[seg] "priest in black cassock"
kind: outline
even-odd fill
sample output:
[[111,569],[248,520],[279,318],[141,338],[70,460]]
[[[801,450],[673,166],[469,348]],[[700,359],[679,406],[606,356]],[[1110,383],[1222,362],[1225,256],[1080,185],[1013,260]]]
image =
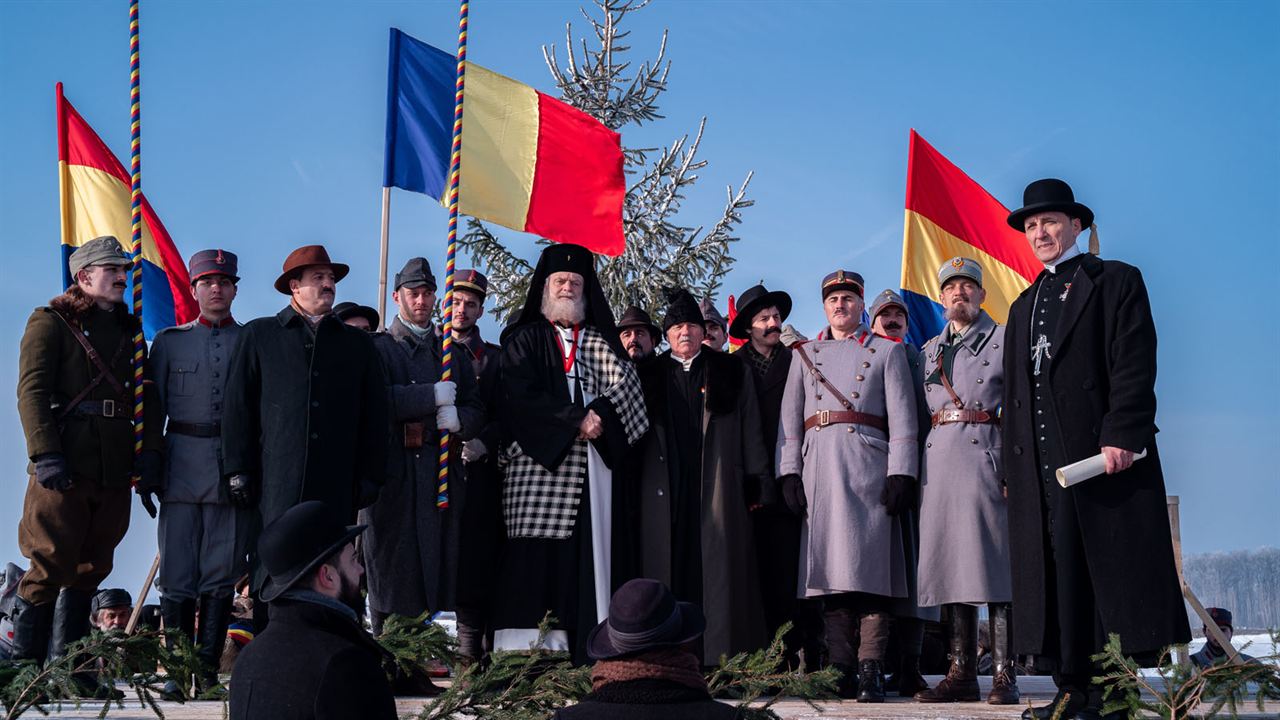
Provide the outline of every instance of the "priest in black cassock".
[[641,444],[639,528],[642,576],[657,579],[668,585],[678,600],[702,605],[707,621],[701,656],[704,665],[716,665],[720,655],[755,650],[767,643],[750,509],[759,508],[771,489],[772,475],[760,427],[760,410],[751,373],[740,358],[703,345],[704,323],[697,301],[685,290],[676,290],[663,322],[670,350],[639,367],[651,429]]
[[[613,476],[648,426],[641,387],[633,364],[620,344],[618,331],[596,274],[593,254],[579,245],[561,244],[545,248],[535,269],[524,308],[503,332],[498,411],[512,441],[498,458],[504,472],[502,504],[507,541],[500,561],[493,615],[495,650],[527,650],[534,647],[569,651],[576,662],[586,662],[586,632],[605,619],[612,591],[631,577],[615,572],[613,557],[629,555],[625,533],[620,533],[623,495]],[[539,623],[548,612],[557,619],[553,630],[537,645]]]

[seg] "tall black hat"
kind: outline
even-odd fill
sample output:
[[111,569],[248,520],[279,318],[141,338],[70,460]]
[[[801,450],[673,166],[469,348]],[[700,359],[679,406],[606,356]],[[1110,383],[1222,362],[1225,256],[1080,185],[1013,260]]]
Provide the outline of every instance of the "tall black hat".
[[548,276],[556,272],[571,272],[581,275],[584,280],[584,297],[586,305],[586,323],[600,332],[619,358],[627,360],[628,356],[621,344],[614,317],[595,270],[593,253],[580,245],[564,243],[548,245],[542,252],[532,275],[525,303],[508,326],[502,332],[502,344],[516,328],[535,322],[547,322],[541,311],[542,299]]
[[739,339],[746,339],[750,337],[750,326],[755,315],[762,310],[769,307],[777,307],[783,322],[787,319],[792,308],[792,300],[787,293],[780,291],[769,292],[763,285],[756,285],[741,294],[737,300],[737,312],[733,321],[728,330],[730,336]]
[[1082,229],[1088,228],[1093,224],[1094,214],[1088,207],[1075,201],[1073,191],[1067,183],[1059,179],[1048,178],[1035,181],[1028,185],[1024,191],[1023,207],[1010,213],[1007,220],[1011,227],[1020,232],[1025,232],[1024,222],[1027,217],[1038,213],[1058,211],[1081,221]]
[[686,290],[682,288],[674,288],[667,291],[668,306],[662,325],[664,332],[676,325],[684,323],[695,323],[701,326],[705,320],[697,300]]
[[292,507],[262,530],[258,544],[259,558],[269,577],[261,590],[261,600],[271,602],[282,593],[302,580],[326,559],[355,539],[368,525],[347,526],[323,502],[314,500],[300,503]]

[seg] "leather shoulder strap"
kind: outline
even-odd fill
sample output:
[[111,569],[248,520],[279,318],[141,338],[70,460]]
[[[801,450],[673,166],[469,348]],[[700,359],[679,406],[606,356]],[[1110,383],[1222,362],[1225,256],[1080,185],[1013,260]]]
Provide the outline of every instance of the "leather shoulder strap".
[[845,398],[843,393],[830,382],[816,367],[805,351],[804,346],[796,348],[796,352],[805,364],[807,368],[814,376],[817,381],[825,387],[837,398],[846,409],[852,409],[852,404]]
[[946,354],[946,347],[941,347],[938,356],[938,360],[937,369],[942,386],[950,396],[956,408],[962,409],[964,404],[955,391],[947,375],[944,362]]
[[[110,384],[123,401],[128,400],[129,396],[124,386],[114,375],[110,368],[93,347],[83,332],[77,330],[77,324],[73,324],[60,312],[54,309],[54,314],[62,320],[72,335],[82,347],[92,363],[99,370],[99,375],[93,379],[87,389],[80,394],[85,397],[92,389],[105,380]],[[113,361],[119,357],[121,350],[128,342],[128,332],[122,336],[121,343],[113,356]],[[78,400],[70,405],[78,404]]]

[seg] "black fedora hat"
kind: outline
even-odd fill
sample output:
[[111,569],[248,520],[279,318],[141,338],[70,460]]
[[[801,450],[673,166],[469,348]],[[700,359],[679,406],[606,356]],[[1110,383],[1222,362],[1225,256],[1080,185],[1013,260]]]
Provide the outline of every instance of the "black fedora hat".
[[792,300],[787,293],[780,291],[769,292],[763,285],[756,285],[744,292],[736,301],[737,312],[728,330],[729,336],[739,339],[746,339],[750,337],[749,328],[754,317],[760,310],[770,307],[777,307],[781,316],[781,320],[785,321],[792,309]]
[[377,310],[368,306],[364,306],[354,302],[348,301],[336,304],[333,308],[333,313],[340,320],[344,322],[349,318],[354,317],[360,317],[365,319],[369,324],[371,330],[375,331],[380,328],[380,319]]
[[1088,207],[1075,201],[1072,189],[1066,182],[1059,179],[1049,178],[1034,181],[1025,188],[1024,193],[1023,207],[1010,213],[1007,220],[1011,227],[1020,232],[1025,232],[1024,222],[1027,217],[1038,213],[1058,211],[1081,220],[1082,229],[1088,228],[1093,224],[1094,214]]
[[706,623],[702,611],[696,604],[676,601],[670,590],[658,580],[639,578],[628,581],[615,592],[610,601],[608,618],[590,631],[587,638],[587,653],[594,660],[615,658],[661,647],[676,646],[693,640],[704,634]]
[[259,558],[268,576],[261,592],[261,599],[269,603],[301,580],[325,560],[349,543],[365,529],[367,525],[347,526],[321,501],[306,501],[292,507],[262,530],[258,545]]
[[626,307],[616,325],[619,331],[636,327],[643,327],[651,333],[655,344],[662,339],[662,331],[652,320],[649,314],[636,305]]

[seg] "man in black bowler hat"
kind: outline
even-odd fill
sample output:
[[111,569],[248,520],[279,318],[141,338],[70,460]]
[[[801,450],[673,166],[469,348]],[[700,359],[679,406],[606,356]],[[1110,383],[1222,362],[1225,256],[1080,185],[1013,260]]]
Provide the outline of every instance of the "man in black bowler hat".
[[[1156,334],[1146,289],[1137,267],[1100,258],[1077,249],[1077,236],[1093,223],[1094,212],[1076,200],[1068,184],[1055,178],[1033,181],[1025,190],[1023,207],[1010,213],[1008,223],[1024,233],[1044,271],[1011,305],[1004,343],[1005,380],[1001,422],[1003,462],[1007,482],[1012,573],[1014,651],[1047,660],[1054,672],[1059,694],[1049,706],[1025,710],[1023,718],[1048,719],[1065,699],[1062,718],[1102,718],[1102,690],[1090,680],[1100,672],[1091,659],[1111,632],[1119,635],[1124,653],[1148,664],[1165,646],[1189,642],[1190,634],[1174,562],[1161,466],[1155,440]],[[1057,468],[1102,453],[1107,473],[1068,488],[1060,487],[1055,475]],[[1146,459],[1134,459],[1145,448]]]
[[656,356],[655,349],[661,341],[662,335],[661,331],[653,322],[650,315],[642,309],[633,305],[626,308],[617,323],[621,343],[633,362],[639,362]]
[[397,718],[393,693],[381,665],[383,650],[363,628],[364,601],[359,588],[364,571],[354,542],[366,525],[346,526],[333,509],[318,501],[307,501],[291,507],[262,531],[257,550],[268,577],[261,591],[262,600],[270,603],[271,624],[240,653],[231,681],[230,712],[232,720],[311,720],[361,718]]
[[628,581],[615,592],[609,605],[608,617],[588,634],[587,652],[595,662],[592,672],[593,690],[579,704],[557,711],[556,720],[624,720],[659,717],[670,720],[720,720],[740,717],[737,708],[717,702],[711,698],[692,645],[706,630],[706,621],[698,604],[677,601],[669,589],[657,580],[641,578]]

